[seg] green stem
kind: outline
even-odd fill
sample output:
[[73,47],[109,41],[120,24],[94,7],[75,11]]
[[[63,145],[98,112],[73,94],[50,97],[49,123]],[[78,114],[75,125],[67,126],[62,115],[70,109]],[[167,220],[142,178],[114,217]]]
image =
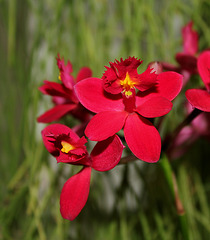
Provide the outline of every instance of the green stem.
[[170,164],[166,155],[163,155],[163,156],[160,161],[160,164],[162,168],[167,182],[169,187],[170,193],[172,196],[174,200],[175,198],[175,190],[173,180],[173,172]]
[[189,124],[201,113],[202,113],[202,111],[198,109],[195,108],[186,118],[183,122],[179,125],[178,126],[171,135],[167,136],[164,140],[162,146],[162,151],[166,151],[170,149],[171,146],[173,146],[174,141],[182,129],[184,127]]
[[166,155],[163,155],[163,156],[160,161],[160,164],[162,168],[167,182],[169,187],[170,193],[173,199],[175,204],[178,217],[182,235],[184,240],[189,240],[189,234],[187,222],[186,214],[182,203],[180,197],[179,199],[178,188],[176,178],[176,177],[172,169],[168,159]]

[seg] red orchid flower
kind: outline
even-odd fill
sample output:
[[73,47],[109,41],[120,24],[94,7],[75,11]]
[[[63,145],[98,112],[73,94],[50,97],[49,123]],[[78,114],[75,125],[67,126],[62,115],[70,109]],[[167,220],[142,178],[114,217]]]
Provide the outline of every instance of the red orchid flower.
[[[128,59],[110,63],[111,68],[107,68],[107,70],[104,74],[102,80],[98,78],[88,78],[79,82],[75,86],[76,93],[81,103],[88,109],[93,112],[97,113],[90,121],[87,126],[85,132],[86,136],[91,140],[96,141],[101,141],[115,134],[123,128],[126,142],[131,151],[140,159],[147,162],[155,162],[159,160],[161,148],[161,139],[158,132],[148,118],[160,117],[168,113],[172,109],[172,105],[171,101],[177,96],[181,89],[182,85],[182,76],[174,72],[166,72],[156,75],[153,70],[149,68],[142,74],[137,74],[137,68],[141,63],[141,61],[130,57]],[[135,87],[139,90],[136,95]]]
[[201,53],[198,59],[197,65],[199,73],[204,84],[206,88],[206,90],[202,89],[190,89],[185,92],[186,97],[193,107],[205,112],[210,112],[210,51],[208,50]]
[[47,111],[45,113],[38,117],[37,121],[40,122],[47,123],[58,120],[69,112],[77,118],[84,121],[88,118],[88,112],[82,107],[77,98],[74,91],[73,86],[81,80],[86,78],[91,77],[92,73],[90,69],[86,67],[81,68],[75,80],[71,74],[72,72],[72,66],[69,60],[66,66],[64,62],[64,59],[60,59],[59,53],[58,55],[57,60],[57,65],[59,69],[60,74],[59,75],[60,83],[51,82],[46,80],[44,81],[44,85],[38,89],[44,94],[52,96],[52,99],[55,105],[54,107]]
[[162,63],[165,70],[174,71],[181,73],[184,77],[184,84],[186,84],[192,74],[197,74],[197,57],[196,55],[198,51],[198,41],[199,37],[197,32],[192,28],[193,26],[193,22],[191,21],[182,28],[183,49],[182,52],[176,54],[176,57],[175,55],[176,60],[179,64],[179,66],[175,66],[164,62]]
[[42,134],[44,144],[47,149],[57,160],[57,162],[70,163],[68,164],[80,165],[84,166],[81,171],[67,180],[62,189],[60,199],[60,209],[62,217],[66,219],[73,220],[76,218],[83,208],[87,201],[89,193],[91,174],[92,168],[98,171],[107,171],[115,167],[119,163],[122,153],[124,147],[121,141],[117,135],[115,135],[103,141],[96,144],[92,151],[89,155],[84,144],[86,143],[86,139],[83,137],[80,139],[76,133],[66,126],[62,124],[52,124],[43,129]]
[[187,24],[187,25],[183,27],[182,31],[183,43],[183,50],[181,53],[177,53],[176,55],[176,59],[182,68],[182,69],[187,70],[192,73],[197,73],[197,59],[196,54],[198,51],[198,33],[192,29],[193,23],[192,21]]

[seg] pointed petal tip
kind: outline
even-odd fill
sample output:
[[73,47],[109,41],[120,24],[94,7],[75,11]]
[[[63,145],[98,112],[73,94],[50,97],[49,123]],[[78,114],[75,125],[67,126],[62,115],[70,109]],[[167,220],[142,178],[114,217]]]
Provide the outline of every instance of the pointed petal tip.
[[72,221],[77,217],[85,205],[87,201],[89,193],[91,174],[91,167],[84,167],[80,172],[68,179],[66,183],[65,183],[61,192],[60,201],[60,211],[63,218]]
[[154,163],[158,161],[160,157],[161,147],[161,140],[160,135],[156,128],[154,127],[150,121],[136,114],[132,114],[127,118],[124,129],[125,139],[128,145],[128,146],[135,156],[143,161],[150,163]]

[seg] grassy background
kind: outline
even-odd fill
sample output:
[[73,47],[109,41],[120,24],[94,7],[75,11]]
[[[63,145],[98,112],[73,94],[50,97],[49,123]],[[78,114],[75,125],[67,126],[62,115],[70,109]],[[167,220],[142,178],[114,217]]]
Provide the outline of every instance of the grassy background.
[[[90,195],[87,204],[77,219],[72,222],[62,219],[59,210],[59,196],[63,183],[74,173],[78,171],[77,167],[56,164],[54,159],[49,155],[43,146],[40,133],[45,125],[36,123],[36,118],[51,106],[50,98],[41,96],[37,88],[42,84],[44,79],[56,81],[58,74],[55,58],[58,52],[73,63],[75,75],[82,66],[90,66],[95,77],[100,77],[104,71],[104,65],[121,57],[134,56],[144,60],[143,69],[150,61],[159,60],[169,61],[175,63],[174,54],[182,50],[180,28],[192,19],[200,36],[199,49],[204,49],[210,46],[210,4],[208,0],[178,0],[174,1],[160,0],[87,0],[47,0],[43,1],[27,0],[0,0],[0,99],[1,118],[0,123],[0,150],[1,154],[0,165],[0,239],[8,240],[13,239],[51,239],[59,240],[66,239],[144,239],[149,240],[158,239],[183,239],[180,230],[174,205],[168,193],[168,189],[161,171],[159,164],[150,165],[139,161],[125,166],[120,166],[107,173],[93,173]],[[201,139],[193,147],[190,152],[172,164],[178,180],[180,195],[186,211],[189,234],[192,240],[204,239],[208,240],[210,236],[210,183],[209,142]],[[179,106],[171,119],[171,124],[181,121]]]

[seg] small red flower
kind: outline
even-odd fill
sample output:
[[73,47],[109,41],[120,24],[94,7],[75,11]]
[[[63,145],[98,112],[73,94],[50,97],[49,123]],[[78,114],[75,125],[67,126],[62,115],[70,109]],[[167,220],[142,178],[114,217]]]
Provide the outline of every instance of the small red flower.
[[78,215],[86,203],[88,198],[90,185],[91,173],[92,168],[98,171],[107,171],[115,167],[119,163],[122,153],[124,147],[121,142],[118,136],[115,135],[103,141],[96,144],[92,151],[89,155],[84,144],[86,143],[86,139],[83,137],[81,138],[69,128],[67,126],[60,124],[53,124],[48,126],[42,131],[42,135],[44,144],[47,149],[57,160],[57,162],[70,163],[68,164],[80,165],[84,166],[81,171],[67,180],[62,189],[60,199],[60,208],[61,214],[65,219],[74,220]]
[[177,53],[176,55],[176,59],[179,64],[180,64],[181,68],[188,71],[192,73],[197,73],[197,59],[196,55],[198,51],[198,42],[199,36],[198,38],[198,33],[192,29],[193,23],[192,21],[187,24],[187,25],[183,27],[182,31],[183,43],[183,50],[181,53]]
[[183,81],[184,86],[188,81],[190,78],[192,74],[197,74],[197,61],[198,45],[198,41],[199,37],[197,32],[192,28],[193,26],[193,22],[191,21],[182,28],[183,49],[182,52],[177,53],[175,57],[177,62],[179,63],[179,66],[174,66],[173,64],[165,63],[167,62],[162,62],[163,69],[169,71],[175,71],[182,74],[184,76]]
[[87,110],[84,109],[79,102],[75,94],[73,87],[75,84],[81,80],[91,76],[92,74],[91,70],[87,67],[81,68],[75,80],[71,74],[72,72],[72,66],[69,60],[66,66],[64,62],[64,59],[60,59],[59,53],[57,58],[57,64],[60,72],[59,77],[61,83],[52,82],[45,80],[43,86],[38,89],[44,94],[52,96],[52,99],[55,105],[55,106],[40,116],[38,117],[37,121],[40,122],[47,123],[58,120],[69,112],[77,118],[84,121],[88,118],[89,119]]
[[[126,142],[133,153],[142,160],[148,162],[155,162],[159,160],[161,148],[161,141],[160,136],[157,130],[147,118],[152,118],[162,116],[168,113],[172,108],[171,100],[175,98],[181,89],[182,85],[182,76],[174,72],[166,72],[156,75],[150,68],[142,74],[137,74],[137,68],[140,64],[139,60],[130,57],[122,62],[116,61],[105,73],[102,80],[97,78],[89,78],[79,82],[75,86],[76,93],[81,103],[89,110],[97,113],[90,121],[87,126],[85,132],[87,137],[94,141],[101,141],[115,134],[123,128]],[[134,86],[140,90],[136,93]],[[113,89],[115,94],[111,94]],[[126,87],[123,86],[124,82]]]
[[199,73],[204,84],[206,88],[206,90],[202,89],[190,89],[185,92],[186,97],[193,107],[205,112],[210,112],[210,52],[209,50],[201,53],[198,59],[197,65]]
[[[88,154],[88,153],[85,146],[83,145],[88,141],[84,138],[86,137],[79,138],[76,133],[66,126],[61,124],[52,124],[47,127],[42,131],[42,135],[44,144],[47,149],[52,155],[56,157],[58,163],[59,162],[72,163],[77,164],[81,164],[81,163]],[[88,164],[87,160],[85,164]]]

